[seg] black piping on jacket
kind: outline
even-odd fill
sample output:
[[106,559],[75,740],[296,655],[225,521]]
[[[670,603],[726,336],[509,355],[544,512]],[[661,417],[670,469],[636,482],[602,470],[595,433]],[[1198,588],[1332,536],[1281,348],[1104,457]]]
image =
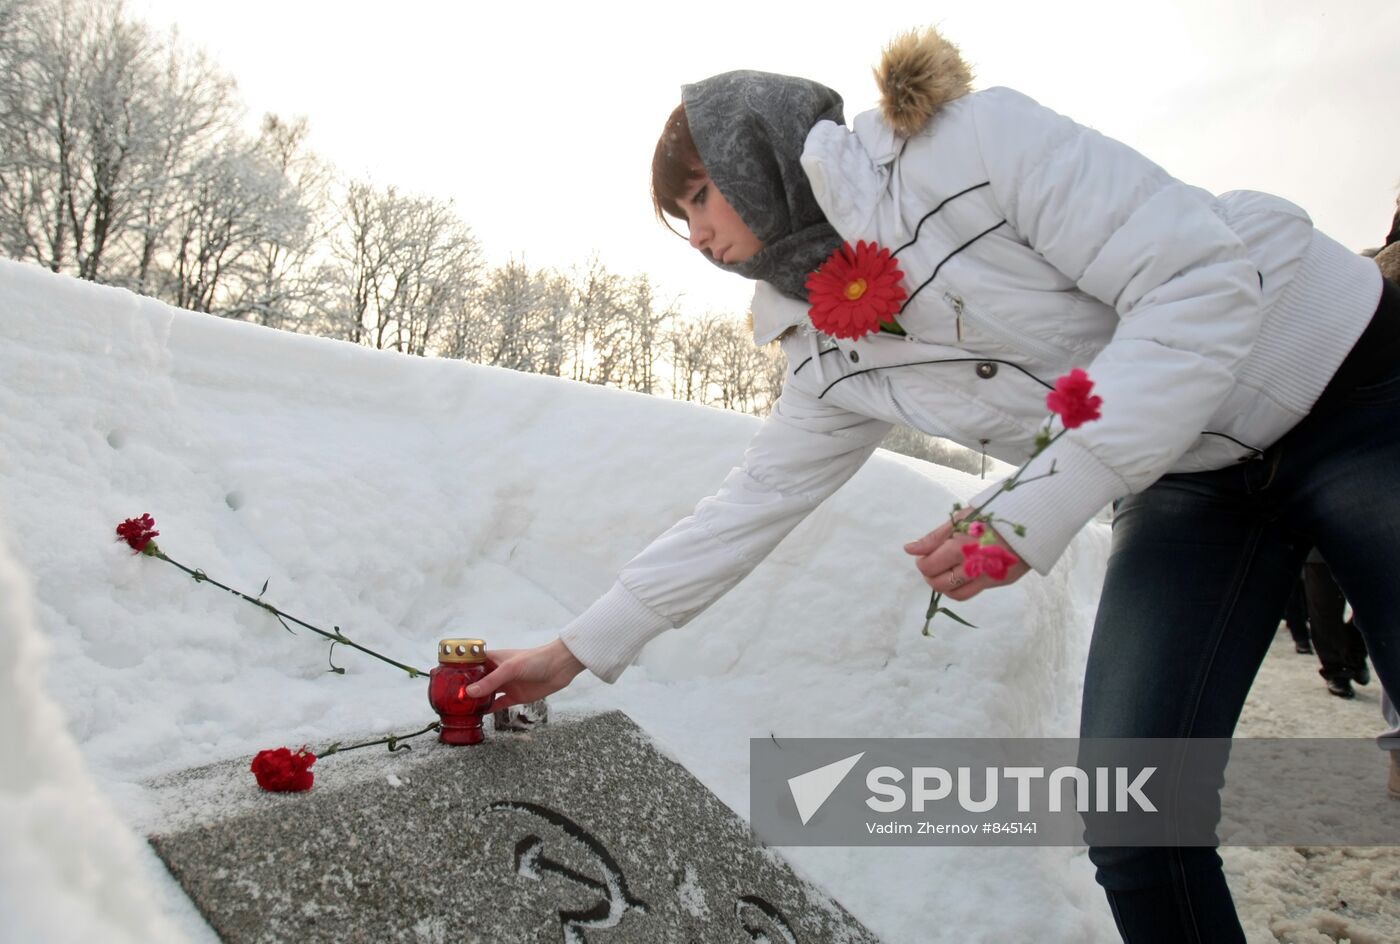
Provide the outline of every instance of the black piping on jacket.
[[871,372],[907,367],[938,364],[975,363],[997,363],[1016,369],[1037,383],[1049,390],[1054,390],[1054,385],[1038,377],[1019,365],[1009,361],[984,357],[968,357],[966,358],[942,358],[873,367],[855,371],[838,378],[826,386],[818,396],[818,400],[824,397],[831,389],[841,382]]
[[[817,397],[821,399],[839,383],[858,376],[882,370],[937,364],[977,363],[995,363],[1013,368],[1047,389],[1054,390],[1054,384],[1045,381],[1019,365],[1006,360],[982,357],[942,358],[865,368],[841,376],[826,386]],[[1003,218],[997,223],[973,237],[945,256],[935,267],[931,275],[914,290],[900,307],[899,314],[903,313],[921,291],[935,279],[943,266],[952,258],[1009,222]],[[966,188],[944,199],[918,221],[911,239],[891,252],[892,258],[917,242],[923,224],[955,199],[991,185],[989,180]],[[1226,434],[1207,430],[1202,432],[1201,436],[1214,436],[1226,439],[1252,453],[1240,461],[1262,457],[1263,451]],[[840,350],[839,346],[834,346],[807,357],[793,371],[793,377],[812,360]],[[1400,230],[1400,212],[1397,212],[1390,240],[1394,241]],[[1264,275],[1259,271],[1258,276],[1262,288]]]

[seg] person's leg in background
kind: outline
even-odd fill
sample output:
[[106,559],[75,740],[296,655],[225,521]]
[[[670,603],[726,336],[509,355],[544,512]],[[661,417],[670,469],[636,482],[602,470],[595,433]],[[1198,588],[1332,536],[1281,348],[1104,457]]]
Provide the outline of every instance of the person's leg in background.
[[1300,654],[1313,654],[1310,638],[1307,601],[1303,577],[1301,573],[1294,585],[1285,609],[1284,620],[1295,645],[1295,651]]
[[1343,619],[1347,601],[1322,556],[1313,554],[1304,566],[1304,579],[1308,612],[1314,647],[1320,662],[1319,673],[1326,681],[1329,692],[1343,698],[1355,698],[1352,681],[1364,684],[1369,681],[1365,644],[1354,622]]

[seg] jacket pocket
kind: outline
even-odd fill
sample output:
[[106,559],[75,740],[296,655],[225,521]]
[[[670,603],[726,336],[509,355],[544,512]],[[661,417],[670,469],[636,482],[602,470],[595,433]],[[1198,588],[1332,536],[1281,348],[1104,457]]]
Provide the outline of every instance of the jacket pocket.
[[960,343],[979,337],[989,339],[996,347],[988,349],[994,351],[998,348],[1019,355],[1037,364],[1057,364],[1068,363],[1072,353],[1053,344],[1007,326],[995,318],[968,305],[962,296],[953,292],[946,292],[943,299],[953,308],[957,321],[957,336]]

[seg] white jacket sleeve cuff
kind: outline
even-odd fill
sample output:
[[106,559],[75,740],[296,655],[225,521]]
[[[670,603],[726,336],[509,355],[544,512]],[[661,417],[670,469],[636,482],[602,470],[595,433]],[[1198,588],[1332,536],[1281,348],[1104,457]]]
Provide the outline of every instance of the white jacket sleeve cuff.
[[[993,528],[1019,557],[1042,575],[1049,572],[1077,533],[1103,507],[1131,490],[1121,477],[1087,450],[1065,437],[1032,461],[1023,477],[1029,479],[1046,474],[1054,462],[1054,474],[1022,485],[996,496],[984,513],[994,516]],[[999,483],[979,494],[969,503],[976,508],[1000,489]],[[1011,528],[1019,524],[1026,528],[1025,536],[1017,535]]]
[[632,662],[646,643],[670,627],[672,622],[649,608],[621,583],[617,583],[561,631],[560,638],[571,652],[595,675],[606,682],[613,683]]

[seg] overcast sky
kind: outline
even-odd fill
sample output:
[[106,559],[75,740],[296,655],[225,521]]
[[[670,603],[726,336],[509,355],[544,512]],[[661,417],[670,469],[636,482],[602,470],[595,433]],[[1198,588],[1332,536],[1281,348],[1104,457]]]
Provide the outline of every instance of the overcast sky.
[[347,175],[453,200],[495,264],[514,256],[534,267],[569,267],[596,250],[614,272],[650,274],[664,299],[680,298],[683,309],[744,311],[751,289],[744,279],[718,272],[653,220],[648,193],[649,161],[657,136],[684,83],[737,67],[789,73],[820,80],[844,95],[848,120],[875,102],[871,70],[888,38],[909,26],[937,25],[974,65],[977,87],[1008,85],[1139,149],[1184,180],[1212,190],[1255,189],[1275,192],[1304,206],[1322,228],[1355,250],[1378,244],[1387,231],[1400,174],[1400,0],[1032,0],[981,0],[698,4],[439,0],[241,0],[236,4],[165,0],[130,0],[130,11],[160,29],[177,24],[185,40],[207,50],[239,83],[253,123],[265,111],[310,119],[313,147]]

